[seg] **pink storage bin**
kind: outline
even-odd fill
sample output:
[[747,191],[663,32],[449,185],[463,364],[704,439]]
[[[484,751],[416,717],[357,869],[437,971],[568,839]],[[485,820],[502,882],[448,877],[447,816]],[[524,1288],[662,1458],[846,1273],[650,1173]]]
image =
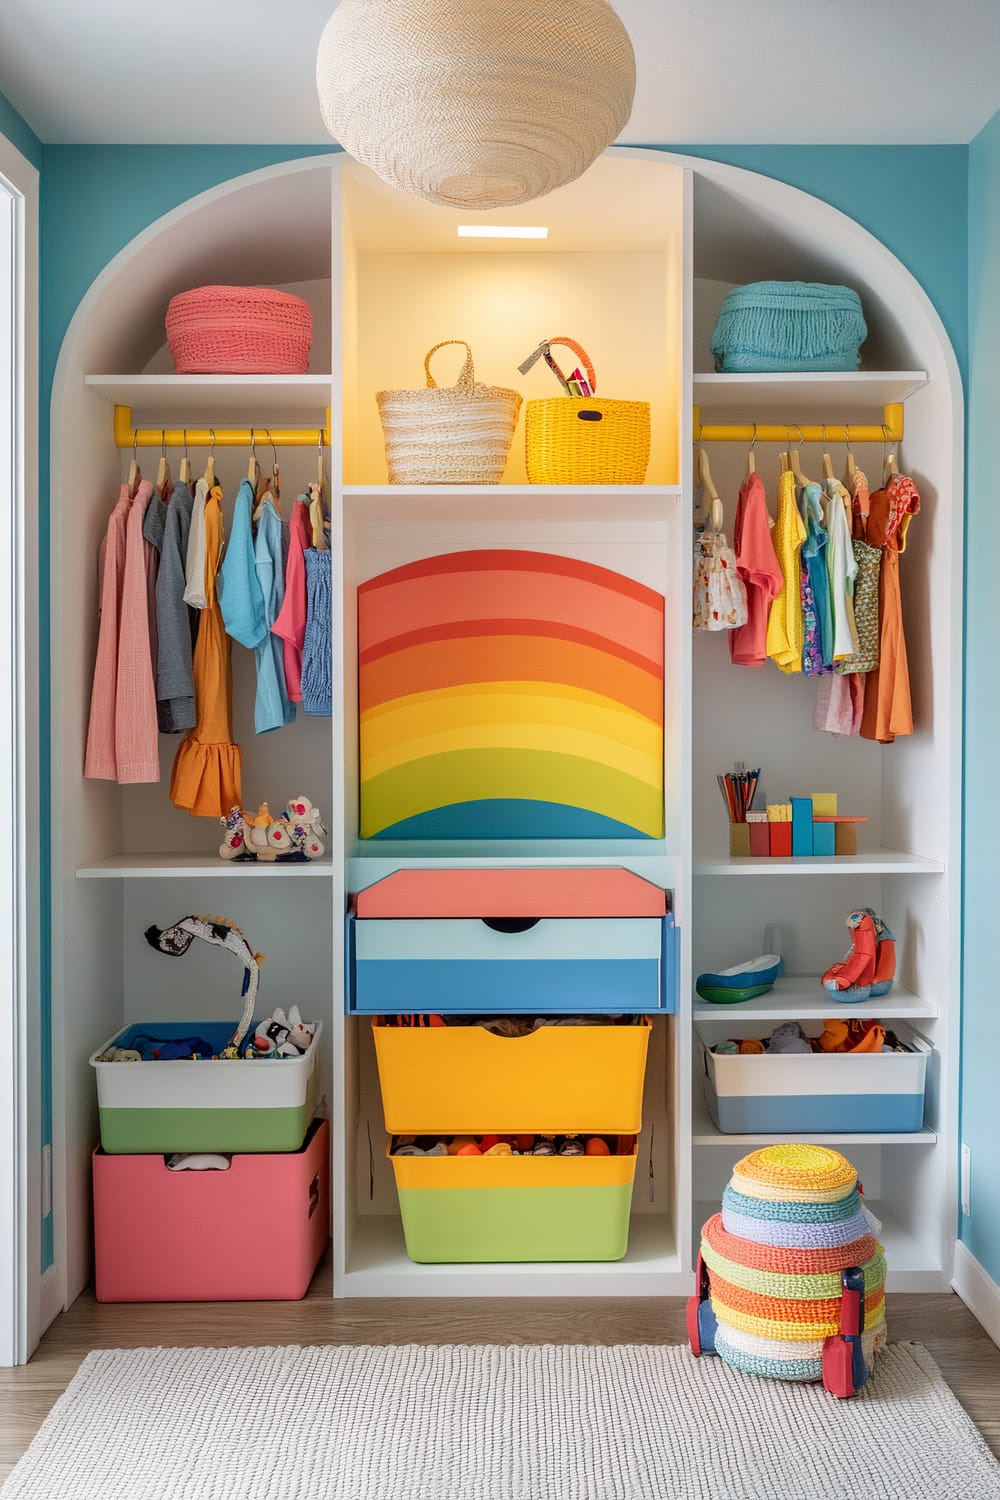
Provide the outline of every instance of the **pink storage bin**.
[[96,1298],[102,1302],[166,1301],[295,1300],[303,1297],[326,1246],[330,1230],[329,1164],[330,1136],[328,1121],[313,1121],[300,1152],[234,1155],[227,1170],[170,1170],[163,1155],[105,1155],[98,1147],[93,1156]]
[[266,373],[291,374],[307,372],[312,338],[311,308],[301,297],[269,288],[213,285],[195,288],[172,297],[167,307],[166,331],[176,373]]

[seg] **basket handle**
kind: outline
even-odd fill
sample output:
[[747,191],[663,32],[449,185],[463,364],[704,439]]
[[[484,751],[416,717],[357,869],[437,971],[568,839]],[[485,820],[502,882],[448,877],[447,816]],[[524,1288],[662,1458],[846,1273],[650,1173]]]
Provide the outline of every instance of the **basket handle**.
[[570,337],[555,337],[548,341],[550,346],[559,345],[569,348],[581,362],[587,375],[592,395],[596,395],[597,385],[596,376],[592,362],[583,347]]
[[471,347],[466,341],[460,339],[444,340],[436,345],[426,354],[424,366],[428,388],[437,388],[437,383],[430,372],[430,361],[434,354],[442,348],[452,345],[460,345],[466,349],[466,357],[453,388],[466,392],[471,391],[475,382],[473,359]]

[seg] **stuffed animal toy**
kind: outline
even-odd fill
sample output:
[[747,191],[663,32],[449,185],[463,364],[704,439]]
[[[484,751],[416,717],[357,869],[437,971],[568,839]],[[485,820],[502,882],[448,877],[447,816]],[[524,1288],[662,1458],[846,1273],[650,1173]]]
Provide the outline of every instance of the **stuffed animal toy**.
[[315,1023],[303,1023],[297,1006],[293,1005],[287,1016],[281,1007],[276,1008],[272,1016],[259,1022],[255,1030],[253,1048],[258,1055],[265,1056],[273,1054],[285,1057],[298,1057],[306,1052],[315,1035]]
[[287,822],[292,844],[308,859],[317,859],[326,851],[321,837],[329,833],[322,821],[318,809],[312,805],[310,799],[303,795],[289,800],[282,817]]

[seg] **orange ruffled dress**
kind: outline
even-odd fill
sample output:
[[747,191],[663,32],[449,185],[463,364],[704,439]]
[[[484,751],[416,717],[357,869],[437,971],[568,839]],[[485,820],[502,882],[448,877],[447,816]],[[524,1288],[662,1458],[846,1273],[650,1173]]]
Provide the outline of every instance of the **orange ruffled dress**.
[[205,565],[205,608],[201,613],[193,660],[193,672],[197,723],[178,747],[171,779],[170,796],[175,805],[201,817],[223,817],[235,806],[242,806],[241,779],[241,750],[232,739],[232,684],[230,644],[223,622],[216,591],[216,580],[222,544],[221,488],[211,490],[205,505],[206,558]]
[[867,536],[868,544],[882,549],[882,558],[879,581],[879,658],[877,666],[865,676],[864,709],[860,731],[863,738],[889,744],[897,736],[912,734],[914,729],[907,653],[903,621],[900,575],[900,555],[905,549],[908,529],[912,518],[920,510],[920,496],[911,478],[902,474],[894,474],[886,487],[871,494]]

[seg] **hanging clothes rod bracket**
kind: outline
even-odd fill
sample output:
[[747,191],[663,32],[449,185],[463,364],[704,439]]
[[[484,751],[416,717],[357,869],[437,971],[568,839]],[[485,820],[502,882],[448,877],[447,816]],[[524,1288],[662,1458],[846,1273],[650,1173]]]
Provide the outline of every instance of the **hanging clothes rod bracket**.
[[883,405],[883,423],[878,425],[831,423],[811,425],[764,423],[702,425],[701,410],[697,405],[693,409],[693,441],[706,443],[730,442],[750,445],[751,441],[788,444],[791,437],[802,443],[883,443],[900,444],[904,435],[904,419],[903,402]]
[[[131,407],[115,404],[114,409],[114,434],[116,447],[123,448],[163,446],[170,448],[199,447],[250,447],[251,429],[204,428],[198,429],[191,427],[167,429],[151,428],[133,428]],[[331,407],[325,409],[325,424],[322,429],[301,427],[285,428],[258,426],[253,429],[258,432],[267,431],[274,446],[284,448],[300,446],[306,447],[331,446]]]

